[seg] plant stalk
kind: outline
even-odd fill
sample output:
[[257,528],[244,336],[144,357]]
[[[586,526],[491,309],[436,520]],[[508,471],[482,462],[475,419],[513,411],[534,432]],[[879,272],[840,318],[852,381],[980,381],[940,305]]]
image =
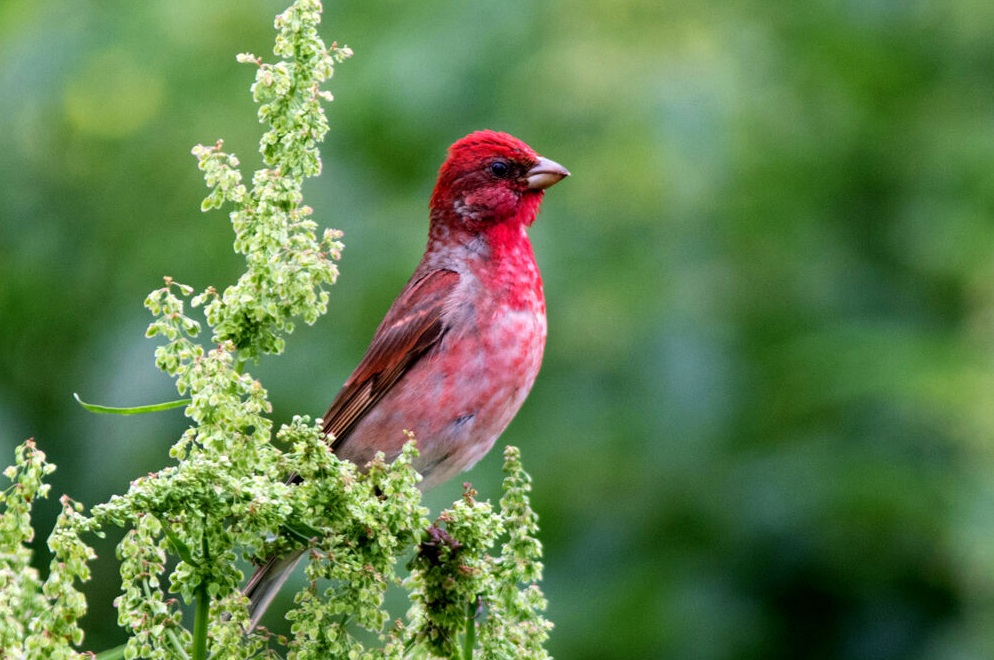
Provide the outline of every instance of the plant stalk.
[[[207,660],[207,644],[210,601],[206,580],[203,576],[196,590],[196,604],[193,634],[193,643],[192,656],[193,660]],[[202,538],[203,556],[203,562],[206,566],[209,561],[209,549],[206,534]]]
[[467,606],[466,625],[466,630],[464,638],[463,653],[463,660],[472,660],[475,644],[475,634],[476,614],[478,610],[478,601],[470,601]]

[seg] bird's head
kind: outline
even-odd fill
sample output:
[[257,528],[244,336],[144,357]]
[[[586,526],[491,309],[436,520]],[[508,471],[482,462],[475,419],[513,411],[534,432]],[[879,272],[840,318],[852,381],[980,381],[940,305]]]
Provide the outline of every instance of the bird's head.
[[430,204],[432,217],[463,224],[468,228],[481,229],[487,226],[511,221],[528,226],[534,221],[545,190],[570,174],[568,170],[554,161],[541,157],[522,141],[505,133],[483,130],[471,134],[454,143],[449,149],[448,157],[442,166]]

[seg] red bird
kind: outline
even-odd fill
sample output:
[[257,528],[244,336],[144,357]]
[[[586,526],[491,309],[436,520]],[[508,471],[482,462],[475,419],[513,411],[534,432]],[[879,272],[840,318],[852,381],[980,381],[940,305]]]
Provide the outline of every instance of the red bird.
[[[486,130],[470,134],[451,145],[431,198],[428,241],[423,259],[377,329],[367,352],[323,416],[324,430],[333,452],[359,466],[367,464],[379,450],[392,462],[407,440],[404,430],[413,431],[420,451],[414,466],[423,477],[420,487],[424,491],[473,466],[487,453],[521,407],[539,371],[546,337],[546,313],[541,277],[526,230],[536,218],[545,190],[570,174],[564,167],[535,153],[528,145],[507,134]],[[303,550],[287,557],[275,557],[257,570],[246,587],[254,627],[302,555]]]

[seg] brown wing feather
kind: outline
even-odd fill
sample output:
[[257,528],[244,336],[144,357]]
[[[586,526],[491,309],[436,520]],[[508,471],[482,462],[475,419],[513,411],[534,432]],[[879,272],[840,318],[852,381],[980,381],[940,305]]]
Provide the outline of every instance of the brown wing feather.
[[[340,446],[363,417],[401,378],[404,374],[440,340],[446,330],[442,318],[446,301],[458,282],[459,276],[455,271],[437,270],[411,282],[411,286],[396,300],[379,326],[364,357],[336,396],[323,418],[323,432],[329,437],[330,447],[334,450]],[[299,474],[293,473],[288,476],[288,483],[300,482]]]
[[414,364],[434,347],[445,333],[442,317],[446,302],[459,280],[459,275],[454,271],[436,270],[416,281],[396,300],[377,330],[365,355],[334,400],[324,417],[324,432],[330,437],[332,449],[338,448],[363,417],[402,377]]

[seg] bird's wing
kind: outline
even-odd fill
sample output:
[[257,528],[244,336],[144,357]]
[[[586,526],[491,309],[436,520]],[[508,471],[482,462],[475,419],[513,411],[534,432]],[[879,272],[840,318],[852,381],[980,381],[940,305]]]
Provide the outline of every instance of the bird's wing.
[[450,270],[435,270],[413,282],[395,302],[377,330],[365,355],[334,400],[323,418],[325,434],[329,437],[332,449],[338,448],[367,412],[424,356],[440,341],[446,330],[442,317],[448,300],[459,280],[459,274]]
[[[458,273],[448,270],[436,270],[412,282],[395,302],[377,330],[365,355],[334,400],[324,418],[324,433],[328,436],[332,449],[337,448],[366,413],[401,379],[403,375],[440,341],[447,330],[442,319],[447,300],[459,281]],[[273,598],[303,555],[299,549],[283,557],[271,556],[266,563],[259,567],[246,586],[245,593],[249,598],[253,629]],[[297,482],[301,478],[295,473],[289,476],[288,483]]]

